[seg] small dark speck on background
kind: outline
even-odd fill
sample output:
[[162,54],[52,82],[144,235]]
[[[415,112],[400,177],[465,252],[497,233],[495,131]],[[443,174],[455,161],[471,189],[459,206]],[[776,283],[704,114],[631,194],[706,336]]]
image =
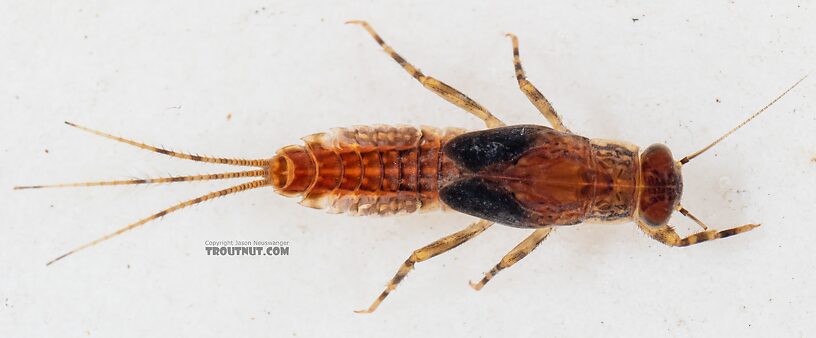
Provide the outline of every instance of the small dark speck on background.
[[228,121],[231,120],[232,116],[231,112],[230,114],[229,112],[227,116],[226,117],[226,118]]
[[719,98],[715,98],[715,100],[717,103],[721,103],[721,100]]
[[634,24],[636,22],[639,21],[639,18],[633,18],[631,19]]
[[44,149],[44,151],[47,155],[49,152],[49,150],[48,149]]

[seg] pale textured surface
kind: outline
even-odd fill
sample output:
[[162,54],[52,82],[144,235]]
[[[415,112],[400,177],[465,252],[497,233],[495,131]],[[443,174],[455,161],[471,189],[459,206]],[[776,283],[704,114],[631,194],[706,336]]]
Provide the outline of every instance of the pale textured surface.
[[[479,293],[467,287],[529,233],[497,225],[450,253],[420,264],[373,316],[354,315],[351,310],[367,307],[412,250],[469,225],[471,218],[452,213],[383,218],[344,217],[306,208],[269,190],[257,190],[189,208],[46,268],[44,263],[69,248],[182,200],[225,186],[228,182],[11,192],[11,185],[213,172],[228,168],[168,159],[65,127],[64,120],[175,149],[211,155],[264,157],[306,135],[336,127],[376,123],[480,128],[481,123],[424,89],[393,62],[360,27],[342,25],[347,19],[367,19],[398,52],[425,72],[463,91],[509,123],[545,123],[514,82],[509,31],[519,35],[522,59],[529,78],[549,98],[570,129],[585,136],[624,140],[644,147],[653,142],[667,143],[679,158],[713,140],[813,68],[816,57],[816,5],[811,1],[697,1],[658,5],[650,1],[516,2],[504,6],[457,2],[417,1],[394,6],[372,2],[289,1],[140,3],[7,1],[0,3],[0,153],[0,247],[0,332],[7,337],[79,336],[104,337],[183,336],[475,336],[770,336],[812,336],[816,306],[816,226],[812,217],[816,195],[816,83],[813,76],[759,119],[686,167],[684,205],[711,225],[721,228],[757,221],[764,226],[747,234],[686,249],[665,248],[640,233],[633,224],[577,226],[558,230],[525,260],[498,275]],[[204,240],[291,240],[290,257],[206,257]],[[674,217],[680,231],[697,230],[691,221]]]

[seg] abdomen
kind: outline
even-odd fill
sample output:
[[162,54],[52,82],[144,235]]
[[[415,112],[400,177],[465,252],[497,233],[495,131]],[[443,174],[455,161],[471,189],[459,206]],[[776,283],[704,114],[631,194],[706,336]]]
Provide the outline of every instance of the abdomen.
[[281,148],[273,159],[269,177],[277,192],[285,196],[302,196],[300,204],[314,208],[327,209],[331,212],[358,215],[388,215],[404,212],[436,209],[440,205],[438,196],[439,184],[447,177],[456,176],[459,172],[440,150],[447,140],[464,132],[459,129],[440,129],[428,127],[419,128],[398,126],[358,126],[350,128],[337,128],[328,133],[313,134],[302,139],[306,144]]

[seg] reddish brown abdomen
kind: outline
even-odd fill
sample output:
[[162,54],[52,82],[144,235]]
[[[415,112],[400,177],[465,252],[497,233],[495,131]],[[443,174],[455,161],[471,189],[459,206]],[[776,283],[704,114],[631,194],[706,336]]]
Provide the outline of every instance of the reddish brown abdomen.
[[397,126],[359,126],[350,128],[338,128],[329,133],[314,134],[303,138],[305,146],[288,146],[279,150],[273,159],[270,169],[270,179],[277,192],[286,196],[303,196],[300,204],[314,208],[328,208],[330,212],[358,215],[384,215],[433,209],[439,207],[438,194],[440,180],[458,174],[458,169],[439,151],[446,141],[464,131],[457,129],[420,128]]

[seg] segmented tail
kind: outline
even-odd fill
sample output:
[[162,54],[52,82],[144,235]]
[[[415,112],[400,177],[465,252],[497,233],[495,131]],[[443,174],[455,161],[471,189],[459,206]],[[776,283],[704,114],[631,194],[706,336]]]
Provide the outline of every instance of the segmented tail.
[[254,170],[201,175],[177,176],[158,178],[71,183],[40,185],[16,186],[14,190],[49,188],[76,187],[106,186],[200,181],[254,177],[263,177],[263,179],[252,181],[209,193],[174,205],[135,222],[99,238],[81,245],[46,263],[49,265],[72,254],[112,238],[173,212],[205,201],[240,192],[270,185],[269,173],[270,159],[243,159],[208,157],[176,152],[123,138],[68,122],[64,122],[68,125],[90,133],[140,148],[172,157],[208,163],[222,164],[240,166],[252,166],[262,168]]
[[258,159],[252,160],[228,158],[208,157],[190,154],[176,152],[169,150],[126,139],[85,127],[67,121],[63,122],[68,125],[93,134],[124,143],[143,149],[169,156],[173,157],[202,162],[241,166],[248,166],[265,167],[269,165],[269,160],[265,159]]

